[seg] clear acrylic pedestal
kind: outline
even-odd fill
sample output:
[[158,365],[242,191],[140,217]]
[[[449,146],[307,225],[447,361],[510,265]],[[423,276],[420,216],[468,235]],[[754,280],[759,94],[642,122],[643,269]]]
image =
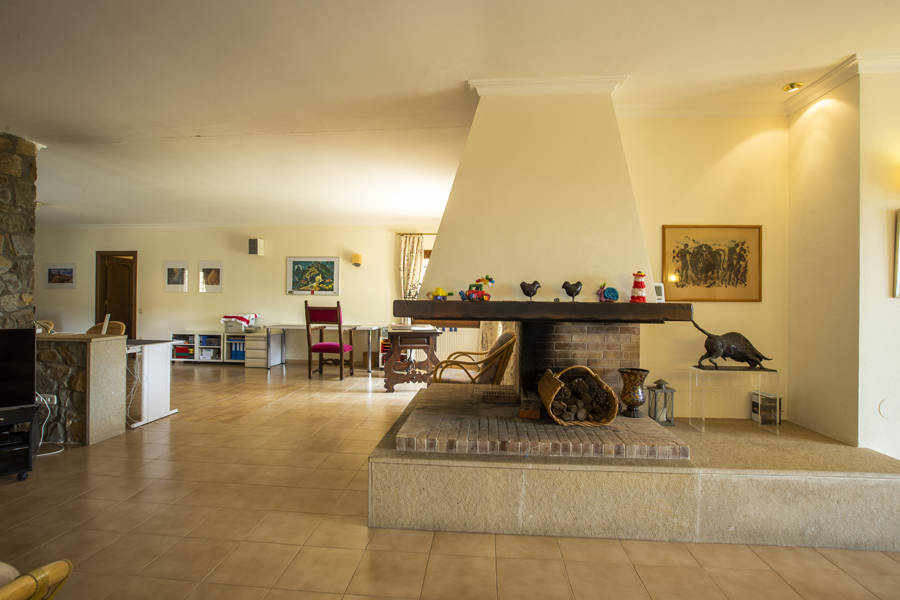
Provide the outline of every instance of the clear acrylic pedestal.
[[[743,414],[745,418],[754,420],[763,428],[775,434],[779,433],[784,408],[778,371],[772,370],[747,369],[742,367],[721,367],[717,369],[709,369],[693,366],[689,367],[689,414],[688,421],[690,426],[702,432],[706,431],[706,418],[737,418],[736,415]],[[751,407],[754,396],[760,401],[757,418],[753,418]]]

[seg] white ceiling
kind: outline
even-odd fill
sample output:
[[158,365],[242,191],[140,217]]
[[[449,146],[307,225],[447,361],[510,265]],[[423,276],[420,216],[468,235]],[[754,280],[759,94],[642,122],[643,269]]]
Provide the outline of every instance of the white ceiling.
[[440,218],[478,98],[464,83],[473,78],[628,75],[615,97],[619,106],[735,108],[745,112],[776,112],[784,98],[779,86],[790,80],[811,80],[851,53],[900,50],[900,3],[896,0],[766,0],[504,0],[3,0],[0,4],[0,128],[47,144],[39,157],[39,223],[196,223],[200,224],[393,223],[436,221]]

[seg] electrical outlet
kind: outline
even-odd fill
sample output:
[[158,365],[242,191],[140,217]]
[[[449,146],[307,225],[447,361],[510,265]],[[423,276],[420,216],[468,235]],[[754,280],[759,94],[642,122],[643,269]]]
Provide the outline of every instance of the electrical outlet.
[[57,396],[55,395],[45,395],[44,397],[49,405],[57,405],[58,401],[57,400]]

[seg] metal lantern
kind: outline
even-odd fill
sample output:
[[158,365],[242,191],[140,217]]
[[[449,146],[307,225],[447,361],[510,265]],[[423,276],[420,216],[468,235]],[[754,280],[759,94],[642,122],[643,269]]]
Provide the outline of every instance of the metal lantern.
[[659,379],[655,381],[653,386],[647,388],[648,396],[648,415],[661,424],[667,426],[674,426],[674,395],[675,389],[668,386],[668,382],[663,379]]

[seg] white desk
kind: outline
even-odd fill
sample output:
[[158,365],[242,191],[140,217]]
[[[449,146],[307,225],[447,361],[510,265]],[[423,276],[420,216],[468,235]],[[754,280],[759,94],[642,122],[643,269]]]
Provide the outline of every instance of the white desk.
[[178,409],[170,409],[171,357],[171,340],[128,340],[126,347],[128,376],[126,406],[126,417],[132,429],[176,413]]
[[[362,325],[342,324],[343,331],[365,331],[367,335],[368,367],[368,372],[372,373],[373,367],[372,338],[372,332],[379,332],[382,327],[374,325]],[[287,349],[287,339],[289,330],[307,330],[307,324],[303,323],[298,323],[294,324],[281,324],[269,326],[267,330],[272,330],[279,329],[283,330],[281,353],[282,364],[286,364],[287,358],[286,347]],[[337,325],[313,325],[313,331],[322,328],[326,330],[337,330]]]

